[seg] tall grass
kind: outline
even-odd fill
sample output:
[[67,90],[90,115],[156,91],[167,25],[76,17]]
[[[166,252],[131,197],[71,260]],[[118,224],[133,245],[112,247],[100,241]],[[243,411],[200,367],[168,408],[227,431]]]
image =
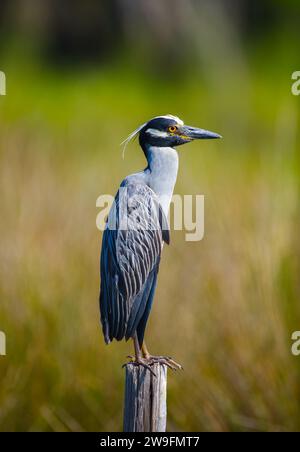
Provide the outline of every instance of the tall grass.
[[249,430],[300,430],[300,359],[291,355],[291,332],[300,328],[299,285],[299,147],[297,143],[298,109],[297,100],[289,95],[289,81],[255,72],[238,83],[228,76],[215,81],[183,80],[181,86],[140,78],[136,74],[109,70],[64,74],[27,67],[22,71],[9,64],[7,68],[8,94],[0,100],[0,182],[1,204],[0,231],[0,329],[7,334],[7,357],[0,357],[0,429],[67,431],[90,430],[120,430],[122,423],[124,371],[120,368],[131,348],[129,343],[114,343],[108,347],[104,345],[98,321],[99,255],[102,234],[96,229],[96,198],[103,193],[113,193],[124,176],[143,167],[145,163],[137,144],[130,145],[122,162],[119,143],[137,124],[157,114],[172,113],[183,117],[189,123],[220,132],[224,137],[223,142],[196,142],[180,149],[180,171],[175,193],[205,195],[205,239],[197,243],[184,242],[184,233],[172,232],[171,246],[164,249],[157,293],[147,332],[148,346],[153,352],[170,354],[184,365],[185,372],[169,375],[168,430],[212,430],[216,431]]

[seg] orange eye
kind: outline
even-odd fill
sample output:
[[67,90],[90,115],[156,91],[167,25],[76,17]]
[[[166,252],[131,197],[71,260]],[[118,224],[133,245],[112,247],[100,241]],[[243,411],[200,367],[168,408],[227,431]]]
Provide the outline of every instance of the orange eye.
[[169,132],[171,133],[175,133],[177,131],[177,127],[175,126],[170,126],[168,129]]

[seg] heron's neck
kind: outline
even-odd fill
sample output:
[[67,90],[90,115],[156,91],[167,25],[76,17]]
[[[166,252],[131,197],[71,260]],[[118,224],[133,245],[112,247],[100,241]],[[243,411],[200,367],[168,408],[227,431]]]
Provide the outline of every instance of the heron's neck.
[[157,194],[165,214],[168,215],[169,207],[177,177],[178,169],[178,155],[176,150],[170,147],[156,147],[148,146],[145,153],[149,165],[145,171],[147,174],[148,184],[153,191]]

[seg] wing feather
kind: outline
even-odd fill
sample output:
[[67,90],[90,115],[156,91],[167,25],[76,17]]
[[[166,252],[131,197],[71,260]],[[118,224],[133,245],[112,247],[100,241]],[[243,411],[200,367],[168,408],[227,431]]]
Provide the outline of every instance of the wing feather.
[[103,236],[101,256],[101,278],[100,303],[101,319],[105,341],[108,343],[114,339],[119,339],[132,337],[144,315],[147,304],[153,285],[156,280],[163,241],[169,242],[169,235],[168,226],[157,196],[147,185],[125,183],[117,193],[114,204],[110,212]]

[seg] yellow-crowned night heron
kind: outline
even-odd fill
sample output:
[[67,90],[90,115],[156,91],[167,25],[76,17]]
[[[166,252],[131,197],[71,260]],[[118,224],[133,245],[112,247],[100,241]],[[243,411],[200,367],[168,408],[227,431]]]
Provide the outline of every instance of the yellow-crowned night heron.
[[139,134],[139,141],[147,160],[148,164],[145,170],[128,176],[122,182],[109,215],[103,236],[101,258],[101,278],[100,301],[101,320],[105,342],[109,343],[114,339],[119,340],[133,338],[135,350],[135,356],[132,363],[149,368],[155,362],[160,362],[172,368],[182,367],[169,357],[150,355],[144,341],[144,333],[154,297],[163,243],[169,244],[170,238],[167,218],[171,199],[178,172],[178,156],[175,147],[197,139],[208,139],[221,138],[218,134],[201,129],[187,126],[177,117],[170,115],[156,117],[136,129],[125,141],[125,145]]

